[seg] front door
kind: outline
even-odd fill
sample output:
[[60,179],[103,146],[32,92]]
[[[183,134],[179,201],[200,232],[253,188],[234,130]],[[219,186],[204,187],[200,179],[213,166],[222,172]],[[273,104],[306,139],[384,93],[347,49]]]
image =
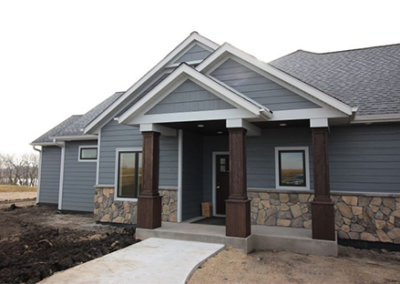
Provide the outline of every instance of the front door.
[[226,206],[225,203],[229,196],[229,155],[216,155],[216,192],[216,215],[225,215]]

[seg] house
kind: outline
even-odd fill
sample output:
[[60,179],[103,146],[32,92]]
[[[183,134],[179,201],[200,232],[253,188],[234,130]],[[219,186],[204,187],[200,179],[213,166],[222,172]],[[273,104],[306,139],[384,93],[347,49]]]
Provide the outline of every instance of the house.
[[251,224],[312,229],[313,239],[334,240],[337,232],[338,239],[381,243],[400,244],[400,44],[328,53],[313,53],[300,50],[269,63],[265,63],[227,43],[219,45],[194,32],[127,91],[115,94],[85,114],[72,116],[33,142],[33,146],[41,146],[40,178],[37,204],[57,204],[60,211],[92,211],[97,222],[137,224],[139,228],[153,229],[162,226],[162,221],[179,223],[201,216],[201,202],[212,202],[213,216],[226,216],[226,235],[244,239],[251,234]]

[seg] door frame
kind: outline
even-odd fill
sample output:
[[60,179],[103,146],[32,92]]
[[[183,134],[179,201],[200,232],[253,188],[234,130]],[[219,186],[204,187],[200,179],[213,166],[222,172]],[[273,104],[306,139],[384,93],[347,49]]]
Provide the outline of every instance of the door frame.
[[217,152],[212,152],[212,202],[213,212],[213,216],[221,217],[225,217],[225,215],[217,214],[216,213],[216,156],[219,155],[228,155],[229,157],[229,152],[225,151],[215,151]]

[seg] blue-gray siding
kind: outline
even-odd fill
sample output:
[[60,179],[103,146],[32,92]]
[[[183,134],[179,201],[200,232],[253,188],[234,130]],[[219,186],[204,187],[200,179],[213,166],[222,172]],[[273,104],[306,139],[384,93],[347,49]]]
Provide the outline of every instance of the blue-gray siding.
[[[114,185],[115,181],[115,174],[116,152],[116,148],[123,148],[142,147],[142,135],[138,127],[135,127],[118,124],[116,121],[112,120],[101,129],[99,177],[99,184],[110,185]],[[178,164],[178,141],[177,137],[169,137],[161,136],[160,141],[160,178],[159,182],[160,186],[177,186]]]
[[182,219],[185,220],[196,217],[201,216],[201,203],[203,200],[203,188],[202,184],[203,180],[203,155],[201,150],[202,148],[202,135],[192,133],[187,131],[183,131],[183,138],[182,181]]
[[229,59],[211,73],[213,77],[233,88],[252,99],[263,105],[273,111],[286,110],[301,109],[320,108],[319,106],[313,103],[272,81],[232,59]]
[[310,175],[311,182],[310,185],[313,190],[313,178],[312,171],[313,171],[311,130],[307,127],[288,127],[286,128],[272,128],[262,129],[262,136],[255,136],[247,137],[247,184],[249,188],[276,188],[275,179],[275,147],[309,147]]
[[178,63],[195,61],[202,60],[206,58],[211,52],[200,46],[196,44],[191,48],[184,54],[176,60],[175,59],[174,63]]
[[331,127],[329,138],[329,153],[330,177],[331,191],[349,191],[372,192],[400,193],[400,124],[392,124],[390,125],[368,125],[337,127]]
[[146,113],[146,115],[155,114],[187,112],[205,111],[214,110],[231,109],[235,109],[235,107],[201,87],[192,81],[188,79],[171,93]]
[[41,168],[40,187],[40,191],[39,202],[42,203],[54,204],[58,204],[59,190],[60,171],[61,159],[61,149],[58,147],[42,147],[42,159]]
[[82,211],[93,212],[94,206],[94,198],[95,190],[94,186],[96,182],[96,170],[97,162],[79,162],[78,159],[79,146],[97,145],[97,141],[92,141],[66,142],[65,151],[64,177],[63,188],[62,209],[65,210]]

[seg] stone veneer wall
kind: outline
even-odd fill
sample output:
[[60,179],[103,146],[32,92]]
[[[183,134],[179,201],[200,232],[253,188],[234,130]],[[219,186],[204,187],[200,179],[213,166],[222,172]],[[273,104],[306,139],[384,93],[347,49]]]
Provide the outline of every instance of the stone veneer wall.
[[[137,202],[123,201],[114,201],[114,187],[97,187],[95,191],[94,204],[95,202],[94,215],[95,221],[102,222],[129,224],[136,224],[137,220]],[[177,206],[177,197],[176,199],[177,191],[174,189],[160,189],[159,193],[162,197],[162,204],[163,208],[162,213],[162,221],[176,222]]]
[[[400,244],[400,197],[394,195],[390,196],[375,196],[363,194],[342,194],[332,193],[332,199],[335,204],[335,227],[338,233],[338,237],[342,239],[347,239]],[[249,191],[248,195],[251,200],[251,218],[252,224],[272,226],[303,228],[311,229],[312,224],[311,217],[311,203],[314,197],[312,193],[296,192],[292,191],[288,192],[268,191]]]

